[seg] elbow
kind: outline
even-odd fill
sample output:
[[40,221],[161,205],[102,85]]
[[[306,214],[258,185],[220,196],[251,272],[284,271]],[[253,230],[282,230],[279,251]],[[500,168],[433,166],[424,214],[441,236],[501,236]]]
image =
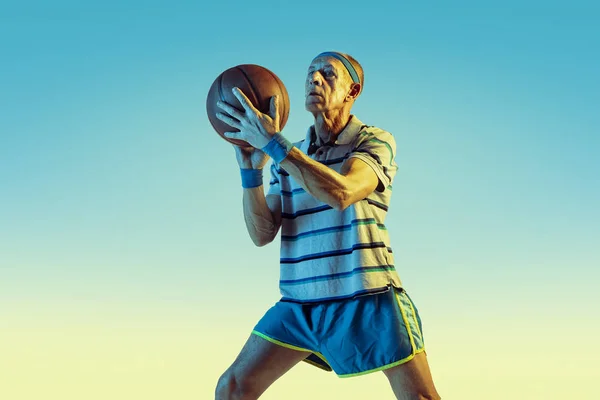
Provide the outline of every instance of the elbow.
[[331,205],[335,210],[339,211],[343,211],[353,203],[350,193],[345,191],[342,191],[336,195],[334,200]]
[[265,240],[261,241],[255,242],[255,245],[258,247],[263,247],[272,242],[272,240]]
[[338,203],[340,204],[336,204],[333,208],[338,211],[343,211],[351,205],[351,203]]
[[269,243],[269,241],[261,237],[252,237],[252,240],[253,242],[256,247],[262,247]]
[[247,228],[248,233],[253,243],[258,247],[262,247],[270,243],[274,240],[277,235],[279,227],[274,225],[271,221],[267,221],[263,220],[262,223],[256,223],[252,218],[246,218],[245,220]]
[[272,242],[274,238],[274,237],[266,235],[253,235],[252,238],[253,243],[258,247],[262,247]]
[[343,211],[349,206],[341,202],[337,202],[337,201],[332,204],[329,205],[335,210],[338,211]]

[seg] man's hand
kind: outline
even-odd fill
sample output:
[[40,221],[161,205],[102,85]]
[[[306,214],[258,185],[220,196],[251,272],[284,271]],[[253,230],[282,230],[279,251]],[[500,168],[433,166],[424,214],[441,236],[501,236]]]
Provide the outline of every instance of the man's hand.
[[240,168],[249,169],[263,169],[266,164],[268,160],[268,156],[263,152],[250,146],[246,147],[242,147],[234,145],[237,160]]
[[216,114],[217,118],[229,125],[239,130],[241,132],[226,132],[224,137],[235,139],[244,140],[256,149],[262,149],[270,142],[273,135],[280,131],[279,104],[277,96],[271,98],[269,114],[265,114],[259,111],[242,92],[239,88],[233,88],[232,91],[246,112],[241,112],[229,104],[220,101],[216,104],[225,112]]

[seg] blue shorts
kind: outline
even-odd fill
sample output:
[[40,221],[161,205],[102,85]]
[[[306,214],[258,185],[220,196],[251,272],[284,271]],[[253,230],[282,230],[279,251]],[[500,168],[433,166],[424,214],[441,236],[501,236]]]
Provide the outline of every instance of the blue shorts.
[[350,377],[387,369],[409,361],[418,353],[425,352],[421,321],[416,307],[404,289],[392,288],[382,293],[361,296],[349,299],[310,304],[282,301],[277,302],[256,325],[252,333],[280,346],[312,353],[303,361],[328,371],[333,370],[339,377]]

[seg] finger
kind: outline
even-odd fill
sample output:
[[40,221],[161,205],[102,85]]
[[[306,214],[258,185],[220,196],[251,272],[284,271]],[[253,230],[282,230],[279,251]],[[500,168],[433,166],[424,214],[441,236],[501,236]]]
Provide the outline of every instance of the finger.
[[234,143],[232,143],[232,145],[235,149],[236,153],[246,153],[251,152],[254,148],[250,145],[242,145]]
[[245,139],[245,135],[241,132],[226,132],[222,135],[224,135],[224,137],[231,139],[236,139],[243,140]]
[[222,101],[218,101],[217,104],[218,107],[225,111],[225,112],[238,120],[242,120],[240,119],[243,118],[244,114],[242,112],[231,105],[227,103]]
[[249,150],[249,148],[244,146],[241,146],[237,144],[232,143],[232,145],[234,148],[235,152],[237,156],[242,157],[245,155],[243,154],[247,154]]
[[246,112],[250,111],[256,114],[259,114],[259,112],[254,106],[252,103],[240,89],[236,87],[232,88],[233,93],[244,108]]
[[217,112],[216,117],[227,124],[233,127],[241,130],[242,125],[241,122],[234,118],[223,113],[218,113]]
[[276,95],[271,97],[270,105],[270,109],[269,114],[272,119],[277,120],[279,116],[279,106],[280,108],[279,100],[279,96]]

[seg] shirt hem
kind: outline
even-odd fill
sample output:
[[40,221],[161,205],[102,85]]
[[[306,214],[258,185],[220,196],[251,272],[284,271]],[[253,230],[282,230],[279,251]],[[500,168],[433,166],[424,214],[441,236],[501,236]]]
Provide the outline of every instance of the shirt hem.
[[359,291],[346,295],[325,297],[314,299],[300,299],[289,297],[284,296],[279,300],[283,302],[288,302],[306,304],[339,301],[347,300],[359,297],[370,295],[375,295],[385,293],[389,291],[392,287],[403,291],[403,285],[393,282],[385,286],[367,289]]

